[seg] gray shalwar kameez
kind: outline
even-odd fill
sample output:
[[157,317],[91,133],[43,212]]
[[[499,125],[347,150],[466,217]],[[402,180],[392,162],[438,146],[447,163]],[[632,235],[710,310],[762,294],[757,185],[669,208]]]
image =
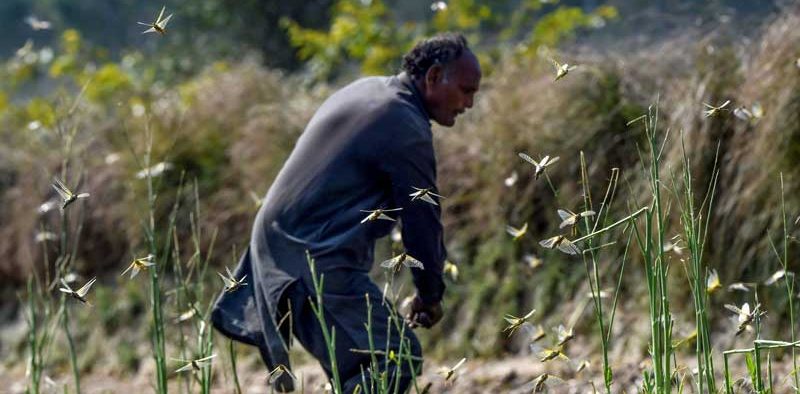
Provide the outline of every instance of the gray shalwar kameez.
[[[367,214],[361,211],[382,208],[404,208],[388,215],[401,219],[403,243],[408,253],[422,262],[425,269],[411,269],[419,296],[428,304],[440,301],[443,293],[442,268],[446,253],[443,242],[439,207],[420,200],[411,201],[412,187],[429,188],[436,194],[436,168],[430,122],[419,92],[405,73],[394,76],[362,78],[341,89],[328,98],[314,115],[268,192],[256,217],[249,246],[242,256],[235,272],[236,277],[247,276],[248,285],[219,297],[212,312],[213,325],[228,337],[258,347],[268,368],[289,364],[287,346],[291,332],[330,374],[327,351],[317,322],[308,305],[308,297],[314,295],[305,251],[314,258],[318,272],[324,274],[323,304],[327,323],[336,331],[337,362],[346,392],[361,382],[361,368],[367,369],[369,356],[348,351],[353,348],[368,349],[368,337],[364,325],[367,316],[365,294],[370,295],[374,328],[372,335],[377,348],[382,349],[387,342],[387,319],[391,305],[381,303],[381,292],[367,275],[373,263],[374,241],[390,232],[395,222],[381,220],[359,223]],[[421,349],[412,331],[406,330],[405,336],[413,354],[421,357]],[[293,314],[289,324],[278,323],[290,306]],[[396,331],[390,334],[390,345],[396,350],[400,343]],[[402,371],[401,387],[408,387],[408,371]],[[283,379],[278,383],[291,390],[291,380]]]

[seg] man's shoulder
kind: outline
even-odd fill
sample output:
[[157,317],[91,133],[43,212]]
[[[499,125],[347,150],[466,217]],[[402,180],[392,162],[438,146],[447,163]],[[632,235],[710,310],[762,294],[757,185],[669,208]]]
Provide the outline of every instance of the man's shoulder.
[[385,76],[369,76],[357,79],[342,87],[335,92],[334,95],[349,95],[370,94],[374,98],[378,99],[382,93],[386,98],[390,97],[392,92],[390,80],[391,77]]
[[405,124],[410,123],[424,129],[429,129],[430,125],[425,114],[412,100],[412,94],[407,87],[400,82],[396,76],[371,76],[357,79],[337,92],[332,98],[340,105],[346,106],[348,110],[355,110],[362,115],[369,116],[373,122],[399,122]]

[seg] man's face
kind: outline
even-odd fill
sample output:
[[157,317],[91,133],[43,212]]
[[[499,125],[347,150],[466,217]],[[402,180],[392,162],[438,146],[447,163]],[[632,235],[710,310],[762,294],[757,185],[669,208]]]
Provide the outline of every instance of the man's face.
[[425,75],[425,90],[424,94],[427,109],[432,119],[442,126],[450,127],[455,124],[455,118],[473,105],[473,98],[479,87],[481,76],[480,66],[476,57],[471,52],[466,51],[456,60],[444,67],[437,65],[431,67]]

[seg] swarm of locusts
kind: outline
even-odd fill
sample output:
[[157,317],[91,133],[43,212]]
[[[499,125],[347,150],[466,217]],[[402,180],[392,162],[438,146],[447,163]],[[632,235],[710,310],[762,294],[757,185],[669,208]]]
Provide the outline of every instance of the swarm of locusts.
[[[613,376],[607,353],[610,328],[613,322],[619,289],[599,289],[600,275],[596,268],[593,275],[589,267],[597,267],[596,250],[609,244],[594,246],[592,238],[628,221],[624,230],[637,237],[637,242],[643,243],[642,235],[631,229],[636,216],[643,214],[651,220],[661,220],[651,208],[660,209],[659,203],[654,203],[605,228],[598,229],[600,215],[588,205],[582,210],[556,209],[561,221],[558,229],[567,231],[539,241],[541,248],[557,250],[569,256],[582,257],[587,266],[591,289],[589,294],[595,306],[595,313],[602,338],[601,345],[603,352],[603,376],[606,392],[612,392]],[[692,261],[686,273],[694,279],[692,290],[696,294],[695,305],[698,327],[687,338],[673,342],[675,348],[684,343],[698,342],[697,354],[701,373],[695,389],[701,391],[717,391],[717,383],[714,377],[706,307],[707,299],[724,287],[716,270],[702,267],[702,248],[705,236],[698,235],[702,216],[687,216],[686,211],[696,209],[691,206],[682,207],[683,220],[689,225],[683,239],[679,234],[661,242],[658,253],[662,258],[647,274],[652,283],[666,280],[666,259],[677,258],[686,267]],[[576,335],[573,328],[574,322],[567,326],[560,324],[553,329],[554,334],[551,346],[539,344],[547,335],[542,327],[531,322],[535,309],[520,317],[510,313],[503,317],[507,325],[503,330],[509,337],[520,331],[525,332],[527,344],[542,364],[559,360],[568,363],[576,374],[590,366],[589,360],[573,361],[567,356],[567,345]],[[760,321],[767,315],[759,302],[752,309],[746,301],[741,307],[727,303],[723,306],[736,315],[729,327],[734,336],[755,331],[757,337]],[[764,108],[758,103],[742,104],[730,111],[731,99],[716,105],[705,103],[702,115],[706,118],[717,118],[729,113],[739,120],[755,123],[764,116]],[[651,349],[656,367],[655,374],[644,385],[644,392],[671,392],[671,378],[665,365],[671,362],[672,349],[657,346]],[[651,315],[654,334],[666,339],[670,338],[672,328],[663,324],[671,318],[664,290],[651,288],[651,296],[660,298],[658,315]],[[527,153],[519,151],[518,156],[533,167],[532,178],[534,182],[544,176],[551,185],[547,172],[559,160],[559,156],[543,155],[537,160]],[[790,303],[790,320],[794,321],[791,300],[794,296],[793,278],[787,278],[786,259],[778,258],[785,267],[763,282],[763,286],[773,286],[784,280]],[[548,373],[543,373],[523,387],[523,391],[544,392],[549,384],[560,383],[564,380]],[[652,134],[655,128],[653,114],[647,114],[632,121],[628,125],[644,120],[650,140],[653,156],[651,164],[658,169],[659,159],[655,152],[661,149]],[[795,334],[792,328],[792,342],[755,340],[756,346],[748,351],[758,357],[758,345],[792,348],[792,360],[798,372],[793,348],[800,347],[800,341],[795,342]],[[506,231],[516,243],[522,241],[530,232],[526,221],[521,227],[506,224]],[[574,67],[551,60],[556,69],[556,81],[563,79]],[[727,368],[728,358],[741,350],[725,352],[725,391],[731,394],[733,385]],[[758,284],[734,283],[727,286],[728,292],[748,292]],[[752,386],[758,391],[764,390],[760,369],[751,376]],[[537,267],[543,264],[542,259],[526,253],[526,265]],[[603,312],[603,300],[612,297],[613,301],[610,319]],[[507,187],[513,186],[519,178],[516,171],[504,181]],[[609,185],[609,191],[615,186],[617,172],[612,171],[612,180]],[[581,223],[585,225],[588,234],[578,238]],[[657,173],[652,174],[655,189],[660,187]],[[646,244],[644,252],[652,255],[653,251]],[[800,373],[794,372],[788,378],[794,375],[795,385]],[[690,187],[686,198],[694,198]],[[599,214],[604,214],[605,198]],[[581,166],[585,168],[584,158],[581,153]],[[659,201],[660,196],[654,193],[654,201]],[[583,173],[582,183],[588,182]],[[688,246],[680,246],[684,240]],[[688,175],[688,160],[685,171]]]
[[[724,304],[724,308],[733,313],[727,331],[737,338],[755,335],[752,348],[731,350],[723,353],[725,362],[724,391],[731,394],[733,386],[728,368],[728,358],[746,352],[751,375],[749,383],[756,392],[772,392],[771,382],[763,382],[759,349],[791,348],[794,368],[790,378],[796,391],[800,384],[800,374],[793,351],[800,346],[794,331],[794,274],[788,270],[788,251],[782,257],[776,247],[771,245],[782,267],[763,282],[723,284],[717,271],[703,264],[702,253],[706,234],[699,229],[708,224],[709,208],[700,215],[692,205],[691,178],[687,169],[687,206],[680,205],[684,233],[666,239],[660,216],[663,212],[658,191],[662,184],[657,170],[651,174],[654,203],[631,211],[629,215],[606,226],[609,211],[606,198],[595,208],[587,198],[583,208],[553,207],[560,221],[557,229],[534,244],[543,249],[538,257],[532,253],[525,253],[524,262],[531,269],[547,264],[548,252],[573,262],[582,259],[589,281],[589,293],[601,339],[603,384],[607,393],[616,392],[608,352],[620,288],[622,272],[615,288],[602,287],[597,255],[600,249],[613,243],[598,245],[596,240],[619,227],[639,244],[644,258],[650,302],[653,339],[649,349],[653,362],[652,370],[644,373],[642,391],[650,393],[669,393],[679,370],[673,370],[674,350],[683,344],[696,343],[698,362],[695,383],[699,392],[723,391],[717,386],[707,313],[709,300],[721,293],[755,294],[754,303]],[[164,329],[158,274],[160,269],[154,240],[150,238],[151,253],[132,258],[120,275],[134,282],[140,272],[149,272],[153,313],[153,343],[158,379],[157,391],[166,392],[168,375],[186,377],[188,388],[196,381],[205,393],[210,389],[211,369],[214,359],[212,334],[203,309],[196,300],[188,300],[173,321],[176,325],[194,321],[199,348],[171,359],[181,364],[175,369],[166,369]],[[522,314],[508,313],[503,315],[505,339],[522,335],[535,361],[546,366],[563,362],[576,375],[593,365],[588,359],[574,360],[568,355],[577,335],[575,318],[546,329],[544,323],[536,323],[536,308]],[[683,267],[689,277],[698,326],[684,339],[672,340],[674,320],[669,309],[667,289],[667,271],[672,262]],[[767,314],[757,296],[758,286],[770,287],[786,285],[792,326],[791,342],[762,340],[759,335],[761,321]],[[80,392],[76,352],[69,326],[67,298],[91,308],[90,292],[97,279],[93,277],[76,290],[69,284],[78,281],[64,270],[54,282],[62,294],[63,326],[69,341],[76,391]],[[552,154],[534,155],[518,151],[517,156],[525,162],[525,170],[514,173],[503,181],[509,188],[527,176],[534,185],[546,181],[558,198],[548,172],[558,168],[560,157]],[[719,104],[703,103],[700,114],[709,121],[730,115],[744,122],[758,122],[766,113],[760,103],[737,103],[726,100]],[[59,206],[63,221],[68,211],[91,197],[89,192],[74,192],[60,177],[53,177],[52,188],[58,194],[59,202],[50,201],[38,207],[41,215]],[[404,269],[425,270],[423,263],[405,250],[379,264],[393,276]],[[433,185],[416,185],[407,191],[410,203],[439,206],[444,198]],[[524,391],[536,393],[565,382],[563,378],[544,371],[521,387]],[[381,221],[395,222],[402,208],[379,207],[364,211],[360,224]],[[225,292],[239,291],[248,284],[246,275],[238,276],[225,266],[225,273],[217,272],[222,282],[218,289]],[[628,123],[645,122],[651,145],[651,165],[658,169],[661,148],[654,142],[655,116],[649,113]],[[517,247],[524,248],[533,231],[527,221],[515,225],[506,224],[505,231]],[[149,27],[142,34],[155,33],[164,36],[173,14],[166,15],[164,6],[152,22],[138,24]],[[453,385],[465,367],[466,357],[450,367],[442,367],[437,371],[444,386]],[[148,182],[173,167],[171,163],[163,162],[151,166],[147,165],[134,177]],[[265,381],[272,386],[282,379],[298,380],[287,366],[280,365],[268,372]],[[575,74],[576,66],[549,58],[555,70],[554,83]],[[37,337],[32,335],[31,379],[37,393],[41,365],[36,361]],[[30,16],[26,22],[35,30],[50,29],[49,23]],[[236,391],[241,393],[236,372],[234,348],[231,341],[229,351]],[[446,260],[443,269],[455,282],[459,273],[457,265]],[[41,243],[59,238],[52,232],[39,232],[36,239]],[[613,169],[606,197],[615,190],[619,172]],[[181,288],[170,292],[176,297],[190,297],[185,282]],[[657,221],[659,233],[640,233],[639,226],[652,226]],[[447,12],[446,2],[434,2],[430,8],[436,12]],[[584,157],[581,151],[582,185],[587,188]],[[392,351],[383,355],[391,362],[403,359]],[[252,201],[258,208],[264,201],[251,191]],[[155,228],[147,228],[148,237],[154,237]],[[614,300],[609,315],[608,306],[603,300]],[[291,320],[287,314],[278,325]],[[800,226],[800,215],[793,223]],[[70,261],[68,255],[59,261]],[[370,351],[372,357],[380,351]]]

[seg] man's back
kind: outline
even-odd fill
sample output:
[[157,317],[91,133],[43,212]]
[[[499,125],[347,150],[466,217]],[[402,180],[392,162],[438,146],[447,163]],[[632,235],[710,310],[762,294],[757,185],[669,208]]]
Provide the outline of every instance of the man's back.
[[[382,220],[360,224],[367,214],[361,211],[401,207],[415,187],[435,189],[435,163],[430,126],[422,103],[405,75],[363,78],[345,87],[331,96],[316,112],[272,186],[265,199],[258,223],[269,226],[274,220],[285,235],[305,244],[323,269],[344,266],[366,270],[372,265],[372,241],[390,232],[393,222]],[[392,172],[411,160],[421,176],[415,177],[416,185],[401,185],[399,179],[392,179]],[[439,212],[437,208],[421,206],[435,222],[428,224],[435,228],[438,224]],[[402,199],[398,202],[392,187],[404,187]]]

